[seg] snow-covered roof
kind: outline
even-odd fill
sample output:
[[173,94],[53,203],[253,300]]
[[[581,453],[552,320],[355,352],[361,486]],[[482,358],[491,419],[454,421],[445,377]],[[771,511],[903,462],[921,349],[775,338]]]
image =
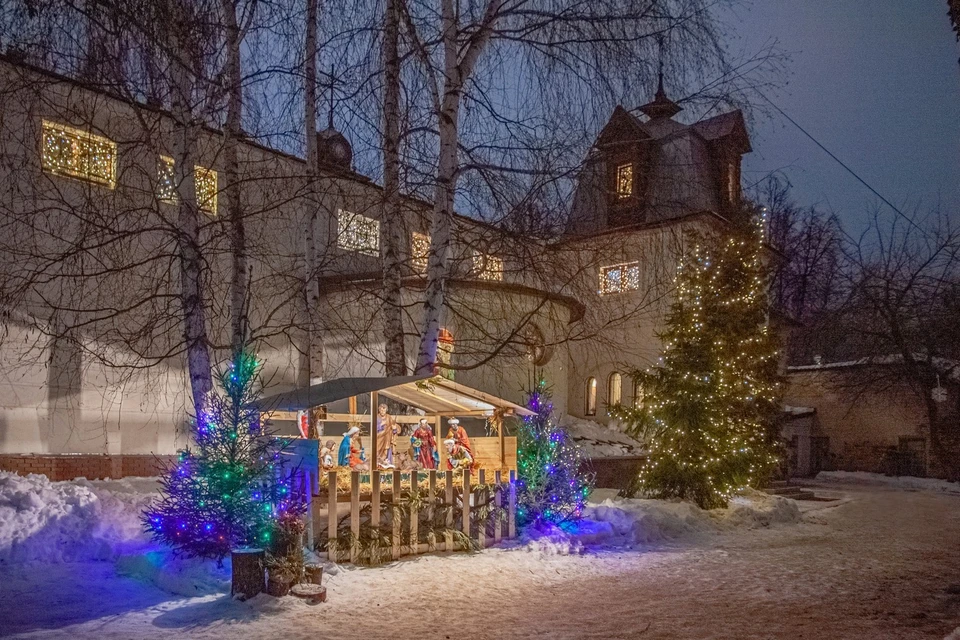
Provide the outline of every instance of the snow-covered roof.
[[792,417],[801,417],[814,414],[816,413],[816,408],[810,407],[801,407],[786,405],[782,406],[782,413],[786,414]]
[[606,426],[591,420],[583,419],[569,415],[565,415],[560,419],[560,424],[572,439],[580,445],[585,456],[589,458],[617,457],[641,455],[645,453],[644,445],[619,429],[616,422]]
[[[791,366],[787,367],[787,373],[813,372],[823,370],[830,370],[864,366],[890,366],[903,364],[905,358],[900,354],[891,354],[884,356],[865,357],[853,360],[815,364]],[[940,374],[954,381],[960,381],[960,362],[950,359],[938,357],[929,357],[920,353],[916,353],[912,355],[916,362],[931,366]]]

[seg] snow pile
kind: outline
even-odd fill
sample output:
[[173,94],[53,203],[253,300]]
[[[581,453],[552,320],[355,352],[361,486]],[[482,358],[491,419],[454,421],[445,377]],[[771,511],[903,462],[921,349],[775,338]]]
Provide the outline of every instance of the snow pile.
[[158,550],[118,557],[116,564],[118,574],[152,584],[169,593],[189,597],[224,593],[230,590],[231,572],[229,558],[225,559],[223,567],[217,567],[215,561],[206,559],[177,557],[168,549]]
[[641,455],[644,449],[642,443],[624,433],[619,427],[619,422],[612,421],[606,426],[596,422],[564,414],[559,423],[582,448],[585,456],[589,458],[610,457]]
[[801,512],[796,501],[747,489],[743,495],[733,498],[727,508],[707,511],[687,502],[644,499],[608,499],[599,504],[588,505],[580,522],[527,533],[522,540],[527,550],[545,555],[564,555],[581,553],[591,548],[604,547],[629,547],[662,543],[676,543],[695,542],[709,536],[741,529],[765,528],[777,524],[795,524],[801,521]]
[[946,640],[960,640],[960,627],[958,627],[952,632],[947,636],[943,639]]
[[822,471],[816,476],[816,480],[822,482],[834,482],[852,484],[883,485],[902,489],[931,491],[954,494],[960,494],[960,483],[946,481],[941,479],[904,476],[888,476],[876,473],[862,472]]
[[139,513],[154,496],[153,492],[146,492],[152,481],[136,480],[92,482],[84,480],[68,482],[50,482],[46,476],[33,474],[22,476],[7,472],[0,472],[0,562],[19,562],[34,561],[57,562],[112,559],[122,552],[142,547],[148,542],[139,520]]

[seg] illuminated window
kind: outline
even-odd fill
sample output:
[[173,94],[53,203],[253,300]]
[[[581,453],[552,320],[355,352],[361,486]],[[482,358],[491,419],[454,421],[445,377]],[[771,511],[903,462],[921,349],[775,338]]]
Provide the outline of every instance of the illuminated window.
[[621,264],[601,267],[599,274],[599,294],[604,295],[636,290],[639,288],[639,262],[632,262]]
[[608,377],[607,402],[608,405],[615,405],[620,404],[622,395],[622,379],[621,374],[614,372]]
[[200,210],[211,214],[216,215],[217,211],[217,197],[218,191],[217,172],[211,169],[196,166],[194,176],[197,205]]
[[437,361],[438,365],[445,365],[442,367],[437,367],[436,373],[441,376],[450,380],[454,380],[455,375],[455,371],[450,368],[454,346],[454,338],[452,333],[445,328],[441,328],[439,334],[437,356]]
[[43,169],[49,173],[77,178],[104,185],[112,190],[116,184],[117,145],[109,139],[76,129],[43,120],[41,151]]
[[616,174],[616,191],[617,199],[621,200],[629,198],[633,195],[634,177],[634,168],[633,164],[622,164],[617,167]]
[[[218,187],[216,171],[199,166],[195,166],[194,176],[197,205],[200,210],[213,215],[217,214],[217,197]],[[173,158],[166,156],[160,156],[158,163],[158,188],[157,196],[160,201],[170,204],[175,204],[179,201],[175,174],[175,162]]]
[[414,232],[412,235],[411,252],[411,260],[413,267],[417,272],[424,273],[427,271],[429,259],[430,245],[431,239],[429,235]]
[[480,279],[496,281],[503,281],[504,263],[502,259],[492,255],[480,252],[475,252],[473,259],[474,272]]
[[380,224],[378,220],[354,213],[338,209],[338,246],[344,250],[353,251],[372,256],[379,256],[380,250]]
[[585,415],[590,416],[596,415],[596,406],[597,382],[595,377],[589,377],[586,382],[585,395]]
[[644,403],[644,390],[642,384],[639,382],[635,381],[634,384],[633,403],[635,408],[642,408]]

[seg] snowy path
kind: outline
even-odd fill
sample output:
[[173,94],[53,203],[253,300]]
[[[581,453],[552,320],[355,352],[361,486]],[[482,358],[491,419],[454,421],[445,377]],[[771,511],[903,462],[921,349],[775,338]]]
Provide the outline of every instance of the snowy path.
[[0,569],[0,630],[34,638],[332,638],[691,638],[888,639],[943,638],[960,625],[960,595],[947,594],[947,586],[960,584],[960,496],[874,487],[844,486],[849,503],[812,503],[804,524],[713,536],[701,544],[573,556],[549,556],[517,550],[493,550],[472,556],[422,557],[385,569],[353,569],[328,579],[330,603],[314,607],[277,600],[275,612],[215,597],[180,599],[132,580],[113,577],[110,563],[28,565]]

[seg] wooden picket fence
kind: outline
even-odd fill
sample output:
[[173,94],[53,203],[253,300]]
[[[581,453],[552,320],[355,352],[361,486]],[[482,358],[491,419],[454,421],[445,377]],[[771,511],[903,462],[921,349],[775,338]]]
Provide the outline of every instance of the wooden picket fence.
[[[337,471],[328,472],[326,491],[315,496],[308,515],[310,532],[322,529],[322,518],[326,519],[326,547],[328,558],[338,562],[372,564],[409,555],[440,551],[480,549],[516,536],[516,479],[514,470],[492,471],[481,469],[477,471],[410,471],[350,472],[350,490],[338,489]],[[317,535],[322,549],[324,536]],[[381,522],[382,516],[388,517],[390,522]]]

